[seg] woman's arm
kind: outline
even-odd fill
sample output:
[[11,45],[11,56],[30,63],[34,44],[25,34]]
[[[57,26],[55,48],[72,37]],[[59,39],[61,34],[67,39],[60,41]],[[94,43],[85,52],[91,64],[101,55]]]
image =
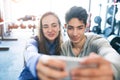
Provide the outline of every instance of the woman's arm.
[[33,39],[31,39],[27,42],[25,51],[24,52],[24,56],[25,64],[26,66],[34,77],[37,77],[36,70],[36,65],[38,60],[41,55],[41,54],[38,53],[38,44],[37,40],[36,40],[32,38]]

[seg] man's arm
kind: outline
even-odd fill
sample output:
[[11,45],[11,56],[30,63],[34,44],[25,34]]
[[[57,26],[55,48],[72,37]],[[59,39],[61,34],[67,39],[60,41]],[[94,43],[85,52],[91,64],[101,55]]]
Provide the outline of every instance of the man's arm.
[[115,78],[115,80],[120,80],[120,75],[119,77],[120,73],[120,61],[119,63],[120,59],[120,56],[111,46],[108,41],[104,38],[100,38],[96,40],[95,40],[93,44],[95,44],[98,50],[98,54],[104,57],[104,59],[105,59],[111,63]]

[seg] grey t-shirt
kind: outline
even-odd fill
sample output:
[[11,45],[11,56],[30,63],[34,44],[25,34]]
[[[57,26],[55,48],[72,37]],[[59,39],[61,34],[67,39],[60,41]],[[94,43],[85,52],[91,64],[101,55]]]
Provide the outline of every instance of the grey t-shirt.
[[[85,34],[87,39],[86,40],[85,44],[82,50],[79,54],[78,57],[82,57],[87,56],[92,52],[94,52],[99,55],[104,57],[104,58],[112,63],[112,67],[114,71],[115,75],[115,80],[120,80],[120,56],[111,46],[107,40],[99,35],[95,34],[87,33]],[[70,40],[66,41],[66,42],[62,44],[61,49],[62,50],[61,55],[68,56],[70,56],[75,57],[75,56],[72,50],[72,45]]]

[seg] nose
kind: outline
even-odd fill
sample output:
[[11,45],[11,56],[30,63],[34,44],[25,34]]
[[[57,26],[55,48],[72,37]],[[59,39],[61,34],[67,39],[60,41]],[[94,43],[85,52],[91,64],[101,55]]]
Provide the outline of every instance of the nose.
[[77,29],[74,29],[73,31],[73,35],[76,36],[77,34]]
[[52,32],[52,27],[49,27],[48,30],[48,32]]

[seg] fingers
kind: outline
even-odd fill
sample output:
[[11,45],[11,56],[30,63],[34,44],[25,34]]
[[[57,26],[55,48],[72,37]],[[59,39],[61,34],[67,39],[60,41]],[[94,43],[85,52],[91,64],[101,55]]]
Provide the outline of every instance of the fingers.
[[88,65],[91,64],[97,64],[98,67],[100,64],[105,64],[106,65],[110,64],[110,62],[106,60],[102,57],[94,53],[91,53],[90,56],[83,58],[83,60],[79,63],[82,64]]
[[[84,65],[92,65],[90,64],[96,65],[96,67],[92,69],[87,68],[83,70],[85,71],[84,72],[92,73],[90,72],[94,73],[93,74],[97,76],[98,75],[102,75],[104,72],[104,75],[113,75],[113,71],[112,68],[111,63],[100,56],[94,53],[91,54],[91,55],[86,58],[84,59],[86,60],[84,60],[79,64]],[[98,73],[98,71],[99,71],[99,72]],[[92,74],[91,73],[91,75],[92,75]]]
[[39,71],[49,77],[56,78],[65,78],[63,77],[67,76],[67,72],[64,70],[57,70],[50,67],[46,66],[43,64],[39,66],[42,66],[40,67],[41,69]]
[[113,71],[111,69],[107,69],[103,70],[105,69],[93,68],[76,68],[71,70],[71,75],[73,75],[74,77],[74,75],[78,76],[82,76],[87,77],[87,76],[91,77],[98,76],[112,76],[113,75]]
[[113,80],[113,78],[108,76],[107,77],[105,76],[93,77],[81,77],[77,76],[79,77],[72,77],[72,80]]
[[60,69],[64,69],[66,67],[66,63],[64,61],[55,59],[50,57],[51,56],[42,56],[44,57],[40,58],[40,61],[44,64],[51,67],[51,68]]
[[39,72],[38,71],[38,76],[40,79],[41,80],[60,80],[58,79],[48,77],[45,75]]
[[83,66],[88,65],[94,64],[98,66],[91,68],[92,67],[79,68],[81,67],[77,68],[72,69],[70,75],[71,73],[72,79],[73,80],[112,80],[113,78],[113,73],[111,65],[111,63],[100,56],[93,53],[89,56],[84,58],[80,63],[80,65],[85,65]]
[[49,58],[48,60],[48,57],[46,61],[40,60],[42,59],[39,60],[36,69],[37,67],[37,72],[40,74],[38,74],[41,79],[46,80],[50,78],[50,80],[55,80],[63,78],[67,76],[68,74],[65,70],[65,66],[66,66],[64,62],[62,61],[57,60],[53,59],[51,59]]
[[80,70],[76,69],[75,71],[75,68],[72,72],[71,70],[71,75],[70,73],[72,80],[113,80],[113,75],[108,75],[110,74],[104,75],[105,70],[103,73],[103,71],[101,72],[98,70],[97,69],[95,70],[92,68],[91,70],[87,69],[84,69],[84,68]]
[[65,62],[61,60],[49,59],[45,64],[55,69],[57,69],[64,70],[66,66]]

